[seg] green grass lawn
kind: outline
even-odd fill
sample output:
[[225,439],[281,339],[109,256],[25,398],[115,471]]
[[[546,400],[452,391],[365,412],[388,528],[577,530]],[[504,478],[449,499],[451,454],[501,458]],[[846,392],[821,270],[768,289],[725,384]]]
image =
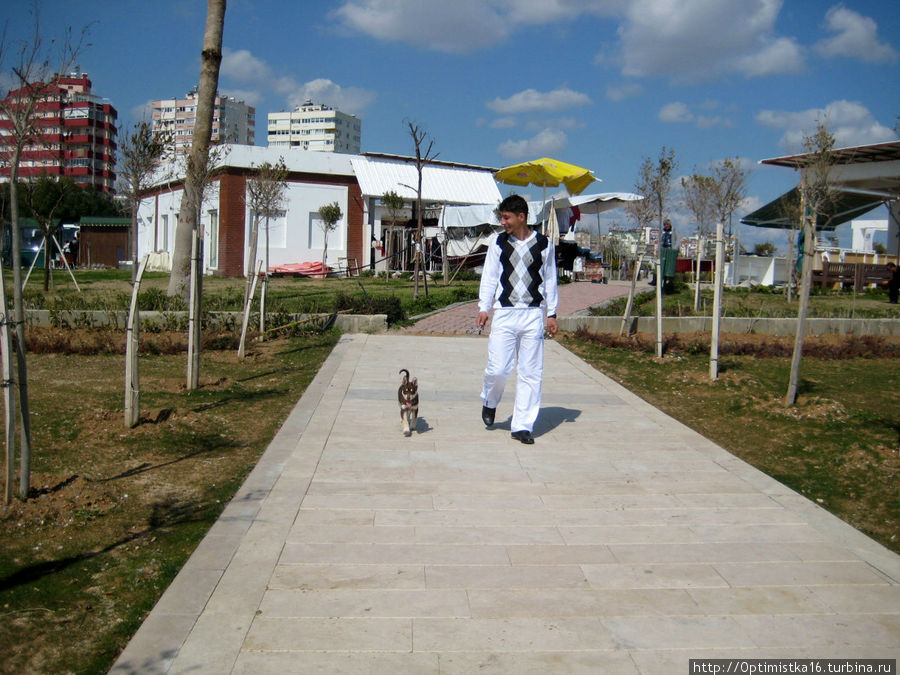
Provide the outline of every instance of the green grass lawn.
[[[418,298],[414,297],[416,284],[406,275],[398,279],[370,276],[324,279],[271,277],[269,281],[266,310],[270,314],[316,313],[348,310],[354,313],[387,313],[389,324],[402,324],[412,317],[455,302],[477,299],[478,281],[467,274],[464,279],[458,278],[448,287],[441,281],[429,279],[427,288],[420,278]],[[39,280],[32,277],[23,294],[26,308],[58,310],[128,310],[131,291],[131,272],[116,270],[76,270],[77,290],[65,271],[54,270],[54,287],[45,292]],[[203,311],[241,311],[246,282],[243,278],[206,277],[203,281]],[[169,274],[150,272],[143,276],[138,304],[142,310],[183,311],[186,307],[182,298],[166,296]],[[258,309],[259,285],[253,309]],[[7,293],[11,293],[10,282],[7,277]]]
[[[709,353],[693,349],[693,342],[682,350],[669,350],[663,360],[654,357],[652,340],[642,349],[600,344],[585,333],[563,337],[567,347],[636,394],[749,463],[816,502],[896,552],[900,552],[900,492],[897,488],[900,466],[900,363],[895,355],[900,348],[899,340],[871,343],[865,357],[825,358],[805,356],[801,363],[800,395],[796,405],[787,409],[783,404],[790,370],[790,356],[726,355],[720,358],[720,377],[716,382],[709,379]],[[827,355],[853,353],[853,347],[839,344],[855,338],[808,339],[811,349]],[[778,339],[768,336],[762,346],[764,354]],[[725,341],[739,342],[747,336],[729,335]],[[880,350],[893,356],[877,356]]]
[[[823,318],[900,318],[900,306],[888,304],[886,292],[882,289],[870,289],[864,293],[854,294],[852,290],[823,292],[817,290],[810,298],[810,317]],[[758,287],[754,289],[737,288],[724,290],[722,302],[722,316],[764,318],[796,317],[798,304],[795,298],[789,303],[781,290],[768,287]],[[710,288],[701,288],[701,312],[694,313],[694,289],[692,285],[677,283],[674,292],[663,295],[663,316],[712,316],[713,292]],[[636,296],[632,313],[635,316],[656,316],[655,290],[640,293]],[[627,298],[619,298],[607,306],[593,310],[593,314],[601,316],[622,316]]]

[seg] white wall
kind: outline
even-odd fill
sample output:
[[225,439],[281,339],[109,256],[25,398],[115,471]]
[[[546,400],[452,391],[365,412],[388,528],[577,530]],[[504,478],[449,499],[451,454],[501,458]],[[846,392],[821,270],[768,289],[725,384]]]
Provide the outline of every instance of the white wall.
[[[318,207],[337,201],[344,215],[336,229],[329,234],[327,264],[333,267],[337,266],[338,258],[347,256],[347,221],[349,190],[344,186],[292,183],[287,188],[285,217],[270,223],[269,266],[293,263],[321,261],[323,252],[323,234],[318,224]],[[169,261],[174,248],[176,222],[183,191],[178,189],[142,200],[139,212],[139,257],[152,252],[168,253]],[[216,270],[210,248],[212,237],[210,211],[217,210],[220,232],[233,225],[222,221],[217,182],[210,190],[210,195],[203,204],[201,222],[204,229],[204,273],[210,273]],[[247,270],[247,255],[251,224],[249,208],[245,211],[244,264]],[[258,246],[258,260],[265,260],[265,229],[261,223]],[[159,229],[154,247],[154,225]],[[164,256],[153,256],[158,260],[166,260]],[[163,231],[165,223],[168,231]]]
[[[339,257],[347,256],[347,236],[348,188],[343,186],[296,183],[289,185],[286,194],[285,217],[269,224],[269,266],[305,262],[318,262],[322,260],[324,247],[324,238],[317,209],[324,205],[338,202],[344,215],[334,231],[328,234],[327,265],[337,267]],[[246,212],[245,247],[244,265],[247,270],[249,246],[252,222],[249,207]],[[260,222],[257,260],[265,260],[265,223]]]

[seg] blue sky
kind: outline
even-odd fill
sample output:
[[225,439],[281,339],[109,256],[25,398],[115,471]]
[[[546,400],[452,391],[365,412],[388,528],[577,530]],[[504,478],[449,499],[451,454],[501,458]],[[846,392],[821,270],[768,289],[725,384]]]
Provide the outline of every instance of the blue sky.
[[[822,119],[835,135],[839,146],[896,140],[900,100],[900,13],[894,0],[516,0],[228,0],[220,90],[257,106],[257,144],[265,144],[266,113],[292,108],[308,97],[358,115],[362,119],[362,151],[413,154],[407,120],[426,130],[442,160],[496,167],[546,155],[592,169],[601,180],[586,191],[632,191],[643,157],[657,158],[662,145],[675,150],[680,175],[708,171],[709,163],[735,156],[752,169],[747,197],[738,217],[777,197],[796,183],[790,169],[758,166],[758,160],[800,151],[802,139]],[[126,125],[144,114],[148,100],[184,95],[197,82],[206,4],[200,0],[95,0],[89,3],[45,0],[38,4],[43,35],[50,37],[89,26],[89,44],[78,61],[93,81],[95,92],[111,100]],[[6,2],[0,12],[8,43],[29,32],[32,3]],[[741,226],[738,231],[746,246],[769,239],[784,249],[784,233]],[[672,219],[679,234],[694,233],[673,192]],[[849,245],[849,225],[839,229],[842,245]],[[608,219],[626,223],[625,212],[613,211]],[[880,207],[866,218],[885,219],[888,212]]]

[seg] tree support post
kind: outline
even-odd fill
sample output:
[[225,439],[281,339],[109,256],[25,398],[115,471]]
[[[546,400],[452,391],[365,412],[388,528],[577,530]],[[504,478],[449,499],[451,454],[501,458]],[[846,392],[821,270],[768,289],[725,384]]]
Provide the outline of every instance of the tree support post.
[[714,295],[710,352],[710,379],[714,381],[718,379],[719,345],[719,337],[721,310],[723,277],[724,273],[724,221],[717,222]]

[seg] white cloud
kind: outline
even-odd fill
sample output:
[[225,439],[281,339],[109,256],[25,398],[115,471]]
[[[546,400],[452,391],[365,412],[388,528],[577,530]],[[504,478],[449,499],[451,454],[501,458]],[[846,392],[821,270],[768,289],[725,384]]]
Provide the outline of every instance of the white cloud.
[[626,19],[619,29],[622,50],[621,59],[623,74],[636,77],[661,76],[682,82],[713,79],[722,74],[736,72],[747,75],[795,72],[802,67],[802,53],[791,39],[777,37],[774,33],[775,21],[782,4],[781,0],[636,0],[630,4]]
[[277,80],[277,90],[286,95],[287,102],[292,107],[299,106],[308,100],[337,108],[344,112],[358,115],[376,100],[377,95],[374,91],[353,87],[343,87],[328,79],[320,78],[304,83],[298,83],[292,78],[287,77]]
[[664,105],[658,113],[658,120],[669,123],[689,123],[694,119],[694,115],[690,111],[686,104],[679,102],[675,102]]
[[558,153],[566,147],[568,140],[566,134],[561,130],[545,129],[533,137],[518,141],[509,140],[499,146],[497,151],[504,157],[515,160],[530,157],[550,156]]
[[499,113],[509,115],[526,112],[550,112],[590,104],[591,100],[587,95],[573,90],[565,86],[549,92],[539,92],[533,89],[528,89],[513,95],[506,99],[497,98],[487,103],[487,107]]
[[639,84],[631,83],[617,86],[609,86],[606,91],[607,98],[613,101],[618,102],[643,93],[643,87]]
[[442,0],[349,0],[332,13],[349,29],[388,42],[397,41],[428,49],[453,53],[469,53],[506,40],[510,32],[510,26],[491,4],[476,0],[456,0],[449,2]]
[[620,13],[628,4],[627,0],[501,0],[493,4],[501,8],[508,8],[507,18],[515,22],[525,24],[539,25],[549,23],[577,19],[583,14],[606,16],[614,15]]
[[779,38],[771,41],[765,41],[758,51],[738,58],[735,62],[737,69],[747,76],[761,76],[794,72],[799,72],[803,69],[804,61],[802,50],[793,38]]
[[[359,114],[367,107],[373,103],[377,96],[374,91],[356,87],[344,87],[328,79],[315,79],[301,84],[290,76],[277,77],[270,65],[247,50],[233,50],[225,48],[223,52],[223,60],[221,74],[223,82],[220,87],[221,92],[254,106],[258,105],[270,94],[280,94],[289,107],[298,106],[308,99],[320,103],[334,107],[351,114]],[[229,82],[250,83],[252,88],[232,87],[228,86]]]
[[791,152],[801,152],[803,148],[803,140],[805,136],[814,133],[819,122],[823,122],[834,136],[837,147],[843,147],[884,142],[895,140],[897,136],[893,130],[879,123],[868,109],[860,103],[843,100],[839,100],[830,103],[823,108],[817,108],[796,112],[772,110],[762,110],[756,116],[756,122],[768,127],[785,130],[780,144]]
[[271,76],[271,69],[264,61],[254,56],[247,50],[234,50],[224,47],[220,72],[222,78],[229,78],[243,82],[253,82],[263,80],[268,80]]
[[[688,105],[681,102],[673,102],[663,106],[658,113],[658,120],[667,123],[678,123],[682,124],[693,123],[699,128],[704,129],[719,126],[731,127],[735,125],[732,120],[718,115],[714,116],[695,114]],[[706,101],[693,107],[702,110],[708,110],[718,107],[718,102]]]
[[835,34],[815,44],[814,49],[820,54],[826,57],[843,56],[873,63],[895,63],[898,59],[898,52],[889,44],[879,40],[877,23],[873,20],[845,7],[839,5],[831,8],[826,15],[826,29]]
[[152,100],[148,100],[142,104],[135,106],[130,109],[131,118],[136,121],[150,121],[152,117]]
[[224,87],[219,90],[222,95],[235,98],[236,100],[241,101],[251,106],[257,106],[263,98],[263,96],[261,92],[254,90],[247,90]]
[[454,53],[471,53],[506,41],[516,29],[525,26],[573,21],[583,15],[611,16],[621,14],[628,0],[451,0],[344,0],[332,14],[346,29],[387,42],[401,42],[425,49]]

